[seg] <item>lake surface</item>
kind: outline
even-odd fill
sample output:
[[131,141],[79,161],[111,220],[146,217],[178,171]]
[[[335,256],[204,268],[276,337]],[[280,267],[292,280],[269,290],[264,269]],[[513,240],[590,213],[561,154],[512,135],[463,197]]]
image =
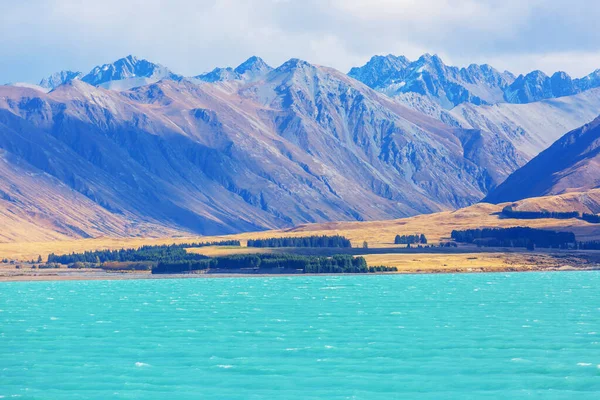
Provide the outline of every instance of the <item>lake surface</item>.
[[600,272],[574,272],[560,273],[299,277],[0,283],[0,394],[3,398],[44,399],[374,399],[600,399]]

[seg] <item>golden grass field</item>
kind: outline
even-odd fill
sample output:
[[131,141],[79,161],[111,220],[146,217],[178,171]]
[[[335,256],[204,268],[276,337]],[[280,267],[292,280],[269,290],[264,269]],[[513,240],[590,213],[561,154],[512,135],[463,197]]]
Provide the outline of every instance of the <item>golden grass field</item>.
[[0,258],[20,260],[32,260],[41,255],[43,259],[50,253],[60,254],[90,250],[134,248],[144,245],[151,245],[237,239],[244,245],[247,239],[288,236],[325,235],[340,234],[350,239],[355,247],[361,247],[363,242],[367,241],[370,248],[394,248],[393,241],[396,234],[424,233],[430,242],[435,243],[448,239],[452,230],[485,227],[498,227],[527,226],[554,230],[573,231],[579,240],[600,240],[600,224],[591,224],[581,220],[571,219],[565,220],[549,219],[521,220],[500,218],[497,214],[502,210],[502,205],[479,204],[453,212],[444,212],[403,219],[384,221],[356,222],[338,222],[304,225],[289,229],[246,233],[226,236],[147,238],[111,238],[79,239],[43,242],[22,242],[0,243]]
[[[394,235],[424,233],[432,244],[449,239],[452,230],[473,228],[527,226],[537,228],[575,232],[579,241],[600,240],[600,224],[592,224],[576,219],[561,220],[548,219],[523,220],[500,218],[499,213],[506,204],[494,205],[482,203],[459,210],[386,221],[354,222],[337,222],[303,225],[291,229],[255,232],[224,236],[199,237],[133,238],[111,238],[79,239],[43,242],[22,242],[0,243],[0,258],[23,261],[36,260],[40,255],[44,261],[49,253],[60,254],[90,250],[133,248],[149,245],[211,241],[235,239],[242,241],[242,248],[207,247],[189,250],[210,256],[265,251],[264,249],[251,249],[244,246],[247,239],[288,236],[327,235],[337,234],[345,236],[352,241],[353,247],[358,248],[366,241],[370,249],[390,249],[390,254],[369,254],[365,256],[370,265],[385,265],[398,267],[401,272],[437,272],[523,269],[558,268],[562,266],[550,255],[533,257],[527,253],[495,253],[455,254],[451,251],[446,254],[400,254],[392,252],[401,246],[393,245]],[[563,211],[573,211],[597,212],[600,205],[600,189],[583,194],[573,193],[567,195],[525,200],[516,204],[516,209]]]

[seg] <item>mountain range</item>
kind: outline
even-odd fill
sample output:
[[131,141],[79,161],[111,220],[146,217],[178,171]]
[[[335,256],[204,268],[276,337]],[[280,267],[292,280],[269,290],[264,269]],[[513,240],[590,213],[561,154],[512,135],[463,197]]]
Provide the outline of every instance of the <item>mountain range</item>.
[[410,61],[404,56],[375,56],[363,66],[352,68],[348,75],[364,83],[374,89],[392,96],[408,93],[414,93],[424,96],[438,104],[445,109],[451,109],[463,103],[469,103],[477,105],[488,105],[501,103],[522,104],[577,94],[600,86],[600,70],[596,70],[587,76],[580,79],[572,79],[567,73],[559,71],[550,76],[538,70],[522,75],[517,76],[507,71],[501,72],[486,64],[482,65],[472,64],[465,68],[447,66],[438,55],[425,54],[415,61]]
[[293,58],[275,69],[256,56],[236,67],[221,68],[187,79],[160,65],[131,56],[95,68],[88,74],[66,71],[42,80],[39,86],[21,85],[0,86],[0,218],[5,222],[0,240],[45,240],[70,237],[121,236],[161,236],[183,234],[217,234],[285,227],[314,222],[387,219],[459,208],[496,195],[494,189],[564,134],[598,117],[600,106],[600,92],[589,78],[589,86],[572,95],[521,104],[506,104],[506,92],[519,78],[484,65],[460,69],[445,66],[437,56],[424,56],[414,63],[403,57],[375,57],[364,67],[354,69],[348,74]]

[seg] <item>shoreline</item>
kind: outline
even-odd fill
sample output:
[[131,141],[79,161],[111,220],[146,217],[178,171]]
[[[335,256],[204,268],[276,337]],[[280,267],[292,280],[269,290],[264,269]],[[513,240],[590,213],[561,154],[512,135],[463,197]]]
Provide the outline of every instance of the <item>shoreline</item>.
[[489,269],[481,268],[477,270],[460,270],[410,271],[363,273],[332,273],[312,274],[308,273],[296,274],[234,274],[230,273],[218,274],[163,274],[139,273],[97,272],[99,271],[62,274],[34,274],[0,275],[0,284],[11,282],[43,282],[66,281],[106,281],[139,280],[186,279],[219,279],[242,278],[266,278],[279,277],[283,278],[296,277],[311,277],[370,276],[424,275],[471,274],[517,273],[540,272],[585,272],[600,271],[600,265],[595,266],[581,267],[568,266],[535,268],[520,268],[516,267],[497,269],[498,268]]

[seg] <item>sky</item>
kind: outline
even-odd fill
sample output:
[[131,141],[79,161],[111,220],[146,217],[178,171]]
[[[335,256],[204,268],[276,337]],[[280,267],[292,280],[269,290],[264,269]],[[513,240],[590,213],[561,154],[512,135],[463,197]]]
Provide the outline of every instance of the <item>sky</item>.
[[197,75],[219,66],[235,66],[256,54],[275,67],[291,58],[299,58],[317,64],[333,67],[346,72],[353,66],[364,65],[374,54],[393,54],[415,59],[424,53],[437,54],[449,65],[466,66],[472,63],[487,63],[501,70],[509,70],[517,74],[539,69],[549,74],[559,70],[566,71],[574,77],[580,77],[600,68],[600,2],[592,0],[119,0],[0,0],[0,82],[37,82],[45,76],[63,69],[88,72],[95,66],[132,54],[167,66],[176,73],[188,76]]

